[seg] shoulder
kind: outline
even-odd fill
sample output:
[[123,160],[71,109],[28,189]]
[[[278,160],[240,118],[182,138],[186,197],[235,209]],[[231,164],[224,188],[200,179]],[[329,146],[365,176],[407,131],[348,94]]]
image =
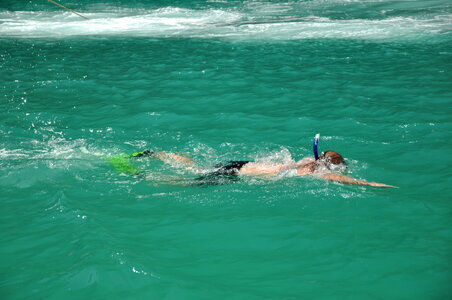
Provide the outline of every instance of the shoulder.
[[297,168],[297,175],[300,176],[308,175],[312,174],[316,171],[317,167],[317,163],[314,161],[312,162],[311,162],[304,164]]

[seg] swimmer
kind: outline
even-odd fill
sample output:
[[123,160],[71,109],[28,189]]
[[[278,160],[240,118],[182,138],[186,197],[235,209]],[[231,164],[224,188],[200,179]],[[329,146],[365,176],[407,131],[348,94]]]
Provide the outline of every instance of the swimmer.
[[[268,164],[249,161],[230,161],[223,164],[216,165],[213,171],[204,174],[195,179],[200,183],[197,185],[220,184],[230,181],[236,181],[239,176],[255,176],[266,177],[275,176],[284,172],[290,172],[295,176],[304,176],[311,175],[326,180],[345,184],[362,185],[377,187],[386,187],[397,188],[397,187],[381,183],[365,181],[342,175],[336,173],[347,168],[344,158],[337,152],[330,150],[323,153],[316,159],[313,157],[306,157],[296,162],[292,162],[287,164]],[[197,173],[202,173],[202,169],[198,167],[192,159],[176,154],[165,152],[153,152],[147,149],[146,151],[133,153],[129,158],[138,157],[151,157],[176,167],[181,167]]]

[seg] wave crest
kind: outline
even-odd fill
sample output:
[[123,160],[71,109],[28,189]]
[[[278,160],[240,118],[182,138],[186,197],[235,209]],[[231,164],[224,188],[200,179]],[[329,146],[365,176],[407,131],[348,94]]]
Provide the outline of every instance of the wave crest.
[[133,11],[86,13],[88,21],[68,12],[0,12],[0,37],[35,38],[61,38],[75,36],[139,36],[161,38],[169,37],[192,38],[217,38],[251,40],[290,40],[319,38],[340,39],[366,39],[370,40],[393,39],[412,39],[450,32],[450,26],[452,19],[451,14],[437,15],[422,19],[411,17],[391,17],[377,20],[363,19],[335,19],[326,17],[310,16],[301,17],[290,15],[265,16],[255,17],[252,13],[231,9],[214,9],[196,10],[173,7],[167,7],[137,12]]

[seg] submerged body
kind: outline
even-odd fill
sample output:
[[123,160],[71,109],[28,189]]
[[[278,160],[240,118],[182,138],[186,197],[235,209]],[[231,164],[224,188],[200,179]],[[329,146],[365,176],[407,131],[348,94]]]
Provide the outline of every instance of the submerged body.
[[250,176],[269,177],[276,176],[284,172],[290,172],[295,176],[303,176],[312,175],[318,178],[346,184],[363,185],[378,187],[389,187],[396,188],[395,186],[387,185],[382,183],[372,182],[357,179],[339,174],[335,174],[332,170],[346,168],[344,158],[338,153],[334,151],[326,151],[316,161],[314,157],[307,157],[295,162],[284,164],[269,164],[250,161],[230,161],[224,164],[215,165],[215,171],[206,172],[197,166],[192,159],[176,154],[165,152],[152,152],[147,150],[142,152],[137,152],[127,156],[128,158],[148,156],[160,160],[165,163],[172,165],[176,167],[181,167],[197,173],[202,173],[202,175],[196,178],[199,184],[221,184],[227,181],[236,181],[239,176]]

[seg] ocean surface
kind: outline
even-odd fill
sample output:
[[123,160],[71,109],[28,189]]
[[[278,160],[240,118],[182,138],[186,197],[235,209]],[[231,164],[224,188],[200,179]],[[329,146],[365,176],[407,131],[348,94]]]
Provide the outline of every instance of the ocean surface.
[[[452,74],[452,5],[451,1],[331,0],[293,1],[156,1],[68,0],[59,2],[90,19],[82,18],[43,0],[24,1],[0,0],[0,299],[451,299],[452,289]],[[132,162],[141,173],[136,177],[119,172],[108,161],[112,156],[148,149],[187,155],[205,169],[227,160],[252,160],[270,163],[289,162],[311,155],[314,134],[320,133],[319,151],[336,150],[348,160],[348,176],[394,185],[400,189],[342,185],[310,177],[243,178],[225,185],[193,186],[178,179],[196,176],[185,170],[152,159],[138,158]]]

